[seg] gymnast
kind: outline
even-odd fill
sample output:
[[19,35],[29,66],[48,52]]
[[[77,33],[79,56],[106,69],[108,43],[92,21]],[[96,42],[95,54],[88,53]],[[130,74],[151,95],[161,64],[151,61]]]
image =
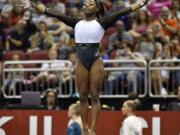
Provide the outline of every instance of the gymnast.
[[[77,86],[80,97],[79,96],[80,102],[80,112],[83,125],[83,131],[84,135],[96,135],[96,129],[99,116],[101,109],[99,97],[100,92],[101,88],[104,78],[104,67],[103,62],[99,55],[99,44],[104,34],[106,29],[117,21],[119,17],[130,13],[135,11],[147,4],[149,0],[140,0],[129,8],[125,8],[119,11],[115,11],[110,14],[103,16],[103,8],[102,3],[97,0],[85,0],[83,7],[83,10],[85,15],[85,19],[80,19],[75,17],[71,17],[61,13],[61,12],[51,8],[46,8],[43,4],[39,4],[33,3],[28,0],[22,0],[23,7],[28,9],[30,7],[34,8],[38,12],[46,15],[51,17],[55,17],[62,21],[67,25],[72,27],[74,29],[76,48],[78,60],[76,67],[76,78]],[[88,98],[89,94],[91,97],[91,109],[92,119],[90,129],[88,126],[88,115],[89,107]]]

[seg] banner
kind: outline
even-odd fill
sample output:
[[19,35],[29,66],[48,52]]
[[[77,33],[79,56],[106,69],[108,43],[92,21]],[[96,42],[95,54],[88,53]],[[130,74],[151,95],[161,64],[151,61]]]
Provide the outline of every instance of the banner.
[[[67,127],[68,120],[66,111],[51,111],[29,110],[0,110],[0,135],[66,135]],[[136,114],[140,119],[143,125],[143,135],[180,135],[180,112],[137,112]],[[102,111],[98,123],[97,131],[97,135],[119,135],[119,130],[122,124],[124,117],[120,111]]]

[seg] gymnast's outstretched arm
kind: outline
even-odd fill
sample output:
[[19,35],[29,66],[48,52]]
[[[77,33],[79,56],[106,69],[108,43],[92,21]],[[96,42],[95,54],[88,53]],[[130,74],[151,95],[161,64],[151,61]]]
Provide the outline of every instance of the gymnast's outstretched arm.
[[130,7],[122,9],[123,10],[117,11],[116,11],[108,15],[107,15],[104,17],[100,19],[99,20],[100,24],[102,25],[104,29],[108,29],[107,28],[118,20],[120,16],[122,16],[126,14],[128,14],[135,11],[139,9],[148,3],[149,0],[138,0],[140,1]]
[[73,17],[69,16],[66,15],[61,13],[61,12],[51,8],[46,8],[45,12],[43,13],[45,14],[52,17],[55,17],[62,21],[69,26],[70,26],[74,28],[75,24],[79,21],[81,20],[78,18]]
[[46,14],[47,16],[54,17],[58,18],[60,20],[69,26],[70,26],[74,28],[75,24],[80,20],[79,18],[71,17],[64,14],[57,10],[50,8],[46,8],[46,6],[40,3],[36,4],[37,3],[33,3],[29,0],[22,0],[21,3],[22,6],[26,9],[27,9],[31,7],[33,8],[38,12],[42,14]]

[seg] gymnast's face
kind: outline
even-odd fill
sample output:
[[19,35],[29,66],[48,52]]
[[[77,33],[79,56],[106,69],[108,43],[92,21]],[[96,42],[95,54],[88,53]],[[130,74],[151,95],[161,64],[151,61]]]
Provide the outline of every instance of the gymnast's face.
[[128,106],[127,102],[124,102],[122,108],[121,107],[122,113],[123,115],[127,116],[128,114],[131,110],[132,109]]
[[83,7],[84,11],[86,17],[90,17],[94,15],[94,13],[95,15],[98,9],[97,8],[96,2],[93,0],[85,0]]

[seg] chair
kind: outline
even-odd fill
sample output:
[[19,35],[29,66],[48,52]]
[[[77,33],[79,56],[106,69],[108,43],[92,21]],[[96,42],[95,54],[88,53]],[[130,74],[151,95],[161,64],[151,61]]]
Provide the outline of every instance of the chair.
[[32,63],[33,64],[23,64],[23,68],[37,68],[37,65]]
[[4,55],[3,56],[3,61],[12,60],[13,55],[16,54],[19,56],[19,60],[25,60],[26,59],[26,55],[24,51],[6,51]]
[[46,50],[38,50],[40,51],[35,51],[29,54],[28,55],[28,60],[49,60],[48,51]]

